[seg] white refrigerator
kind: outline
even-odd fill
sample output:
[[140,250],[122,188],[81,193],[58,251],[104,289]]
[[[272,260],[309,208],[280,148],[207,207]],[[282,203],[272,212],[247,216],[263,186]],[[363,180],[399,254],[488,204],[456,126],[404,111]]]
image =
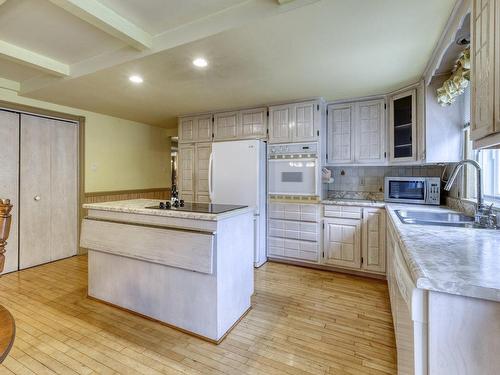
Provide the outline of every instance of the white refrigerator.
[[266,143],[258,140],[242,140],[238,141],[216,142],[212,143],[212,151],[209,164],[209,190],[211,202],[215,204],[231,204],[249,206],[255,208],[254,233],[254,257],[255,266],[259,267],[267,261],[266,248]]

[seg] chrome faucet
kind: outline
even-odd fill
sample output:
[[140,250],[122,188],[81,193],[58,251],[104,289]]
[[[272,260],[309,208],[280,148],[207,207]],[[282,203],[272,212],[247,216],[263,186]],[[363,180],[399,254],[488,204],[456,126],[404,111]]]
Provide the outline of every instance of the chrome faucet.
[[492,214],[492,204],[489,208],[484,205],[482,190],[482,170],[480,165],[476,161],[469,159],[465,159],[456,164],[444,188],[444,189],[449,192],[459,172],[465,164],[469,164],[476,168],[476,177],[477,205],[475,213],[475,223],[483,227],[496,228],[497,226],[496,215]]

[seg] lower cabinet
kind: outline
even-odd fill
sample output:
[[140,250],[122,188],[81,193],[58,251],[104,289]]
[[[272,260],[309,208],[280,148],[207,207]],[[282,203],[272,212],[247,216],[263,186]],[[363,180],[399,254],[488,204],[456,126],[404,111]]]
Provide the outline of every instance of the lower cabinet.
[[319,211],[319,205],[315,204],[301,204],[278,202],[272,202],[269,204],[268,229],[268,256],[271,258],[276,258],[319,263],[320,238]]
[[324,219],[323,254],[323,263],[338,266],[353,268],[360,268],[361,264],[361,229],[362,221],[358,219],[330,218],[332,219]]
[[350,206],[332,205],[328,206],[324,205],[323,231],[322,264],[374,273],[384,274],[386,270],[386,219],[385,208],[367,208]]
[[365,272],[375,274],[386,274],[386,213],[384,208],[334,205],[323,205],[323,215],[322,226],[320,222],[320,204],[300,204],[276,202],[269,202],[268,229],[268,254],[270,258],[286,259]]

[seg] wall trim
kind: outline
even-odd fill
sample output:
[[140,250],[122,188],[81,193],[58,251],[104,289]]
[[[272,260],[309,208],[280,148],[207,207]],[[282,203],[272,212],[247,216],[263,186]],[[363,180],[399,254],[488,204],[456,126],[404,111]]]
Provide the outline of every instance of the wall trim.
[[87,192],[83,193],[85,198],[94,197],[114,195],[135,194],[145,193],[158,192],[168,192],[172,189],[167,187],[163,187],[161,188],[157,188],[137,189],[123,190],[109,191]]

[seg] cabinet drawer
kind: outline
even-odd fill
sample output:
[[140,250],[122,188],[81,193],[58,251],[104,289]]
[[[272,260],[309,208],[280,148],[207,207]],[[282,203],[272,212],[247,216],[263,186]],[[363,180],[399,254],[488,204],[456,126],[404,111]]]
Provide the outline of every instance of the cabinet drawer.
[[273,219],[281,219],[301,221],[318,222],[319,220],[319,205],[311,204],[304,204],[282,203],[271,203],[269,206],[269,217]]
[[275,237],[294,239],[300,240],[313,241],[318,241],[319,235],[319,225],[316,223],[304,222],[270,219],[269,222],[269,235]]
[[351,206],[329,205],[324,205],[324,216],[327,217],[347,218],[358,219],[362,219],[362,208],[360,207]]
[[274,255],[276,256],[312,261],[318,262],[319,243],[315,242],[310,242],[290,239],[286,239],[269,237],[269,249],[268,251],[270,256]]

